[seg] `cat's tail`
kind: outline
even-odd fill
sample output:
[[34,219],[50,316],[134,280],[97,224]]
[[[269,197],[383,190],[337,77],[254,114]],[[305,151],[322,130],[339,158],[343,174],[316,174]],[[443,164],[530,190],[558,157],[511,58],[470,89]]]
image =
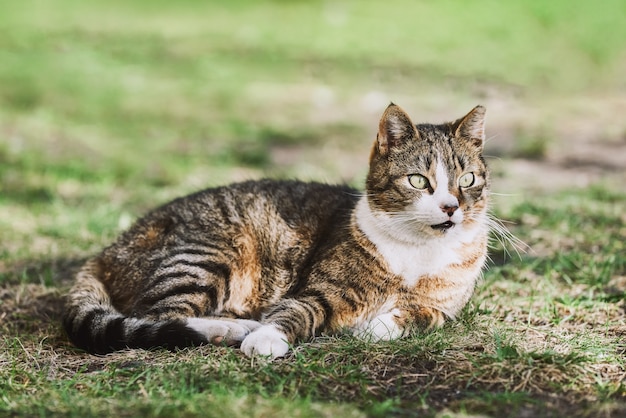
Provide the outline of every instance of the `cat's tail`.
[[63,320],[63,325],[70,340],[78,347],[94,354],[103,354],[127,348],[149,348],[162,347],[172,350],[184,347],[206,344],[207,338],[193,329],[187,326],[185,321],[179,320],[162,321],[158,322],[139,318],[128,317],[119,312],[113,305],[109,294],[100,279],[101,270],[97,259],[92,259],[85,264],[77,274],[76,281],[69,293]]

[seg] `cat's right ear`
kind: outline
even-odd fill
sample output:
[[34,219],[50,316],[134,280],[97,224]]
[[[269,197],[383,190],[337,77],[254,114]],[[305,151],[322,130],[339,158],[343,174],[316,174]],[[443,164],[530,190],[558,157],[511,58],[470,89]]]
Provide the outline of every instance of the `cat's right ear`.
[[478,105],[462,118],[453,123],[453,129],[457,138],[465,138],[472,141],[474,144],[482,149],[485,139],[485,116],[486,110],[483,106]]
[[407,114],[398,106],[391,102],[383,114],[379,124],[379,131],[377,135],[377,150],[382,155],[386,155],[389,151],[389,149],[411,140],[414,140],[418,135],[416,128]]

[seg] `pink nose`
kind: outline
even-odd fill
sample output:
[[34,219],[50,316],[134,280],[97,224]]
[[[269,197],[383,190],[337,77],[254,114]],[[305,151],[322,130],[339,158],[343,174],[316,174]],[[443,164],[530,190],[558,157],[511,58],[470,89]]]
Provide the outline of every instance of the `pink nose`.
[[441,205],[441,210],[445,213],[450,217],[453,216],[454,212],[458,209],[458,206],[446,205],[442,206]]

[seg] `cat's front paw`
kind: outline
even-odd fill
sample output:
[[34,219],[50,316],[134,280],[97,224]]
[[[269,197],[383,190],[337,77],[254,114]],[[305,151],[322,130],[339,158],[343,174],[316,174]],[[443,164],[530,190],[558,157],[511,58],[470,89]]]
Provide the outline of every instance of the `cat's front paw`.
[[265,356],[273,359],[284,356],[289,351],[289,345],[287,341],[287,336],[273,325],[264,325],[247,336],[243,341],[241,345],[241,349],[248,357],[257,356]]
[[354,330],[354,335],[365,340],[371,341],[373,342],[394,340],[403,336],[404,332],[404,328],[397,324],[397,320],[398,310],[393,310],[393,311],[383,314],[377,316],[368,322],[358,327]]

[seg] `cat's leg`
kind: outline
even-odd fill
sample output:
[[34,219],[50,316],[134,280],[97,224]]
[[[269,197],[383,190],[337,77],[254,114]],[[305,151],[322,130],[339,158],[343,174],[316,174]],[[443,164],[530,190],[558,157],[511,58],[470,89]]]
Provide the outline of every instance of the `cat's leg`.
[[207,249],[194,247],[164,258],[142,291],[133,309],[134,316],[146,318],[156,322],[173,321],[182,322],[187,328],[196,332],[209,343],[236,346],[251,332],[260,326],[259,322],[243,319],[237,319],[227,312],[221,313],[228,290],[232,268],[216,255],[210,257],[204,253]]
[[399,324],[400,312],[398,309],[393,309],[392,311],[380,314],[370,320],[358,325],[352,329],[352,334],[365,340],[376,342],[377,341],[383,341],[394,340],[402,337],[405,333],[405,328]]
[[428,307],[417,307],[409,310],[407,312],[405,320],[409,325],[410,327],[428,331],[442,326],[445,322],[447,316],[441,310]]
[[283,357],[289,350],[290,345],[299,340],[306,340],[313,337],[316,331],[322,327],[329,316],[332,310],[323,292],[312,291],[295,299],[283,299],[264,315],[262,322],[265,324],[246,337],[241,344],[242,351],[249,356],[268,356],[272,358]]
[[269,357],[273,359],[280,357],[284,357],[289,350],[289,339],[286,333],[282,331],[276,324],[269,324],[261,327],[257,330],[253,332],[244,339],[241,345],[241,349],[248,357],[257,356],[262,356]]
[[370,320],[356,326],[352,331],[354,335],[360,338],[374,342],[394,340],[409,335],[414,329],[429,330],[441,326],[445,321],[445,315],[440,311],[435,309],[424,307],[419,307],[409,310],[400,309],[396,308],[388,312],[382,313]]
[[240,344],[248,334],[262,326],[262,324],[256,321],[244,319],[236,319],[219,317],[207,318],[201,318],[194,317],[186,319],[186,325],[207,338],[207,341],[213,344],[223,344],[231,346],[236,346]]

